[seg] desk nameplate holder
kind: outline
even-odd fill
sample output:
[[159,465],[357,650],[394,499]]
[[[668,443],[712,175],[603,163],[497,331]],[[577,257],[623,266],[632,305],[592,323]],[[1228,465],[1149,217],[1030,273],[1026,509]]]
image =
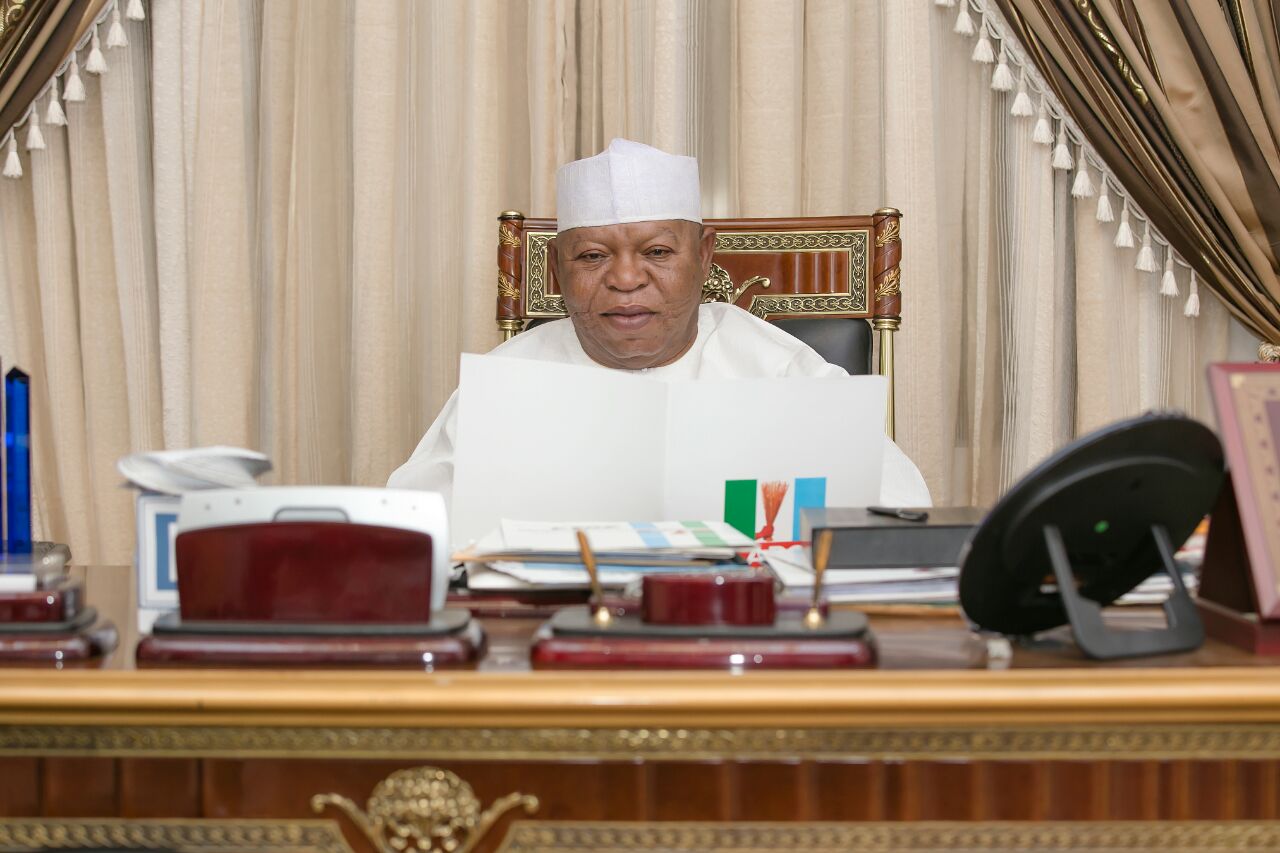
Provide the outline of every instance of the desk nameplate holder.
[[1280,364],[1211,364],[1208,373],[1229,473],[1211,516],[1197,604],[1208,635],[1256,654],[1280,655]]

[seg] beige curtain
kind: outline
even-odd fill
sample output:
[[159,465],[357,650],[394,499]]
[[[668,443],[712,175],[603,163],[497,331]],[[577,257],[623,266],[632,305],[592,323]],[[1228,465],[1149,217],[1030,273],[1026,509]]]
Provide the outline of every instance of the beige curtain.
[[898,436],[941,502],[988,503],[1014,478],[1075,433],[1148,408],[1176,406],[1207,416],[1201,369],[1206,361],[1257,350],[1210,298],[1197,321],[1186,319],[1092,218],[1007,104],[931,0],[740,0],[479,0],[475,2],[153,0],[128,52],[111,51],[112,68],[44,151],[23,156],[29,177],[0,183],[0,360],[28,365],[36,386],[37,512],[42,535],[69,540],[81,561],[126,561],[131,553],[132,499],[113,470],[115,457],[130,450],[224,442],[263,449],[275,460],[274,482],[379,484],[406,457],[456,383],[457,355],[493,347],[495,215],[506,208],[544,216],[554,212],[554,167],[624,135],[701,158],[707,215],[832,214],[895,206],[904,210],[904,327],[899,339]]

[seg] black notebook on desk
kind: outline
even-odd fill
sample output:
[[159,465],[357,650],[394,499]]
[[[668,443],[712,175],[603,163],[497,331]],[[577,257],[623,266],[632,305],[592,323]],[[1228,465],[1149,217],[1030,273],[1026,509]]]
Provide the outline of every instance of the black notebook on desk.
[[928,517],[921,522],[871,512],[865,508],[826,508],[801,510],[801,538],[811,541],[816,532],[829,528],[833,534],[829,568],[928,568],[957,566],[961,548],[985,515],[986,510],[974,507],[939,507],[919,510]]

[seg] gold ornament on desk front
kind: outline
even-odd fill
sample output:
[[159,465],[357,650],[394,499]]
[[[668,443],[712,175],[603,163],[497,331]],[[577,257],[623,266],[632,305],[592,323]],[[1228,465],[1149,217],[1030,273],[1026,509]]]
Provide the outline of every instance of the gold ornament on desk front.
[[331,805],[343,810],[380,853],[467,853],[477,845],[500,817],[514,808],[521,807],[530,815],[540,806],[535,796],[513,793],[499,799],[482,811],[481,804],[470,786],[454,773],[436,767],[419,767],[394,772],[375,787],[363,811],[349,799],[336,794],[316,795],[311,798],[311,808],[318,813]]

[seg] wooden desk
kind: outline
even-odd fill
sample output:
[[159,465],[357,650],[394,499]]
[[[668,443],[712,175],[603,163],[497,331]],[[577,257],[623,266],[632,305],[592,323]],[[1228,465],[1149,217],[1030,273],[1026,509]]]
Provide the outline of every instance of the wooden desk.
[[[853,821],[1087,821],[1275,818],[1280,807],[1280,679],[1268,663],[1212,642],[1193,654],[1100,667],[1086,662],[1061,636],[1015,651],[1008,670],[986,669],[984,649],[957,618],[872,618],[884,659],[881,670],[843,673],[528,672],[525,653],[536,621],[488,620],[491,651],[478,672],[133,670],[132,574],[126,567],[96,567],[84,570],[89,599],[120,626],[123,644],[98,670],[0,670],[0,816],[25,819],[0,821],[0,851],[95,844],[247,851],[378,849],[334,806],[313,813],[312,795],[339,794],[364,807],[377,785],[396,771],[427,766],[451,771],[474,789],[478,810],[511,793],[534,795],[539,804],[511,849],[589,849],[663,841],[672,849],[715,849],[740,822],[779,822],[771,837],[781,846],[821,849],[872,843],[873,828]],[[937,845],[942,831],[999,848],[1003,829],[969,824],[916,827],[898,840]],[[1072,824],[1069,833],[1028,842],[1027,827],[1007,829],[1008,839],[1046,848],[1075,832],[1118,846],[1129,831],[1122,826]],[[1214,845],[1175,824],[1134,836],[1167,847]],[[661,827],[623,829],[578,821],[716,821],[715,831],[681,823],[677,839]],[[1233,843],[1280,831],[1233,823],[1214,830]],[[480,850],[496,846],[512,819],[509,814],[486,836]],[[469,805],[466,792],[454,792],[453,807]],[[423,797],[399,800],[408,815]]]

